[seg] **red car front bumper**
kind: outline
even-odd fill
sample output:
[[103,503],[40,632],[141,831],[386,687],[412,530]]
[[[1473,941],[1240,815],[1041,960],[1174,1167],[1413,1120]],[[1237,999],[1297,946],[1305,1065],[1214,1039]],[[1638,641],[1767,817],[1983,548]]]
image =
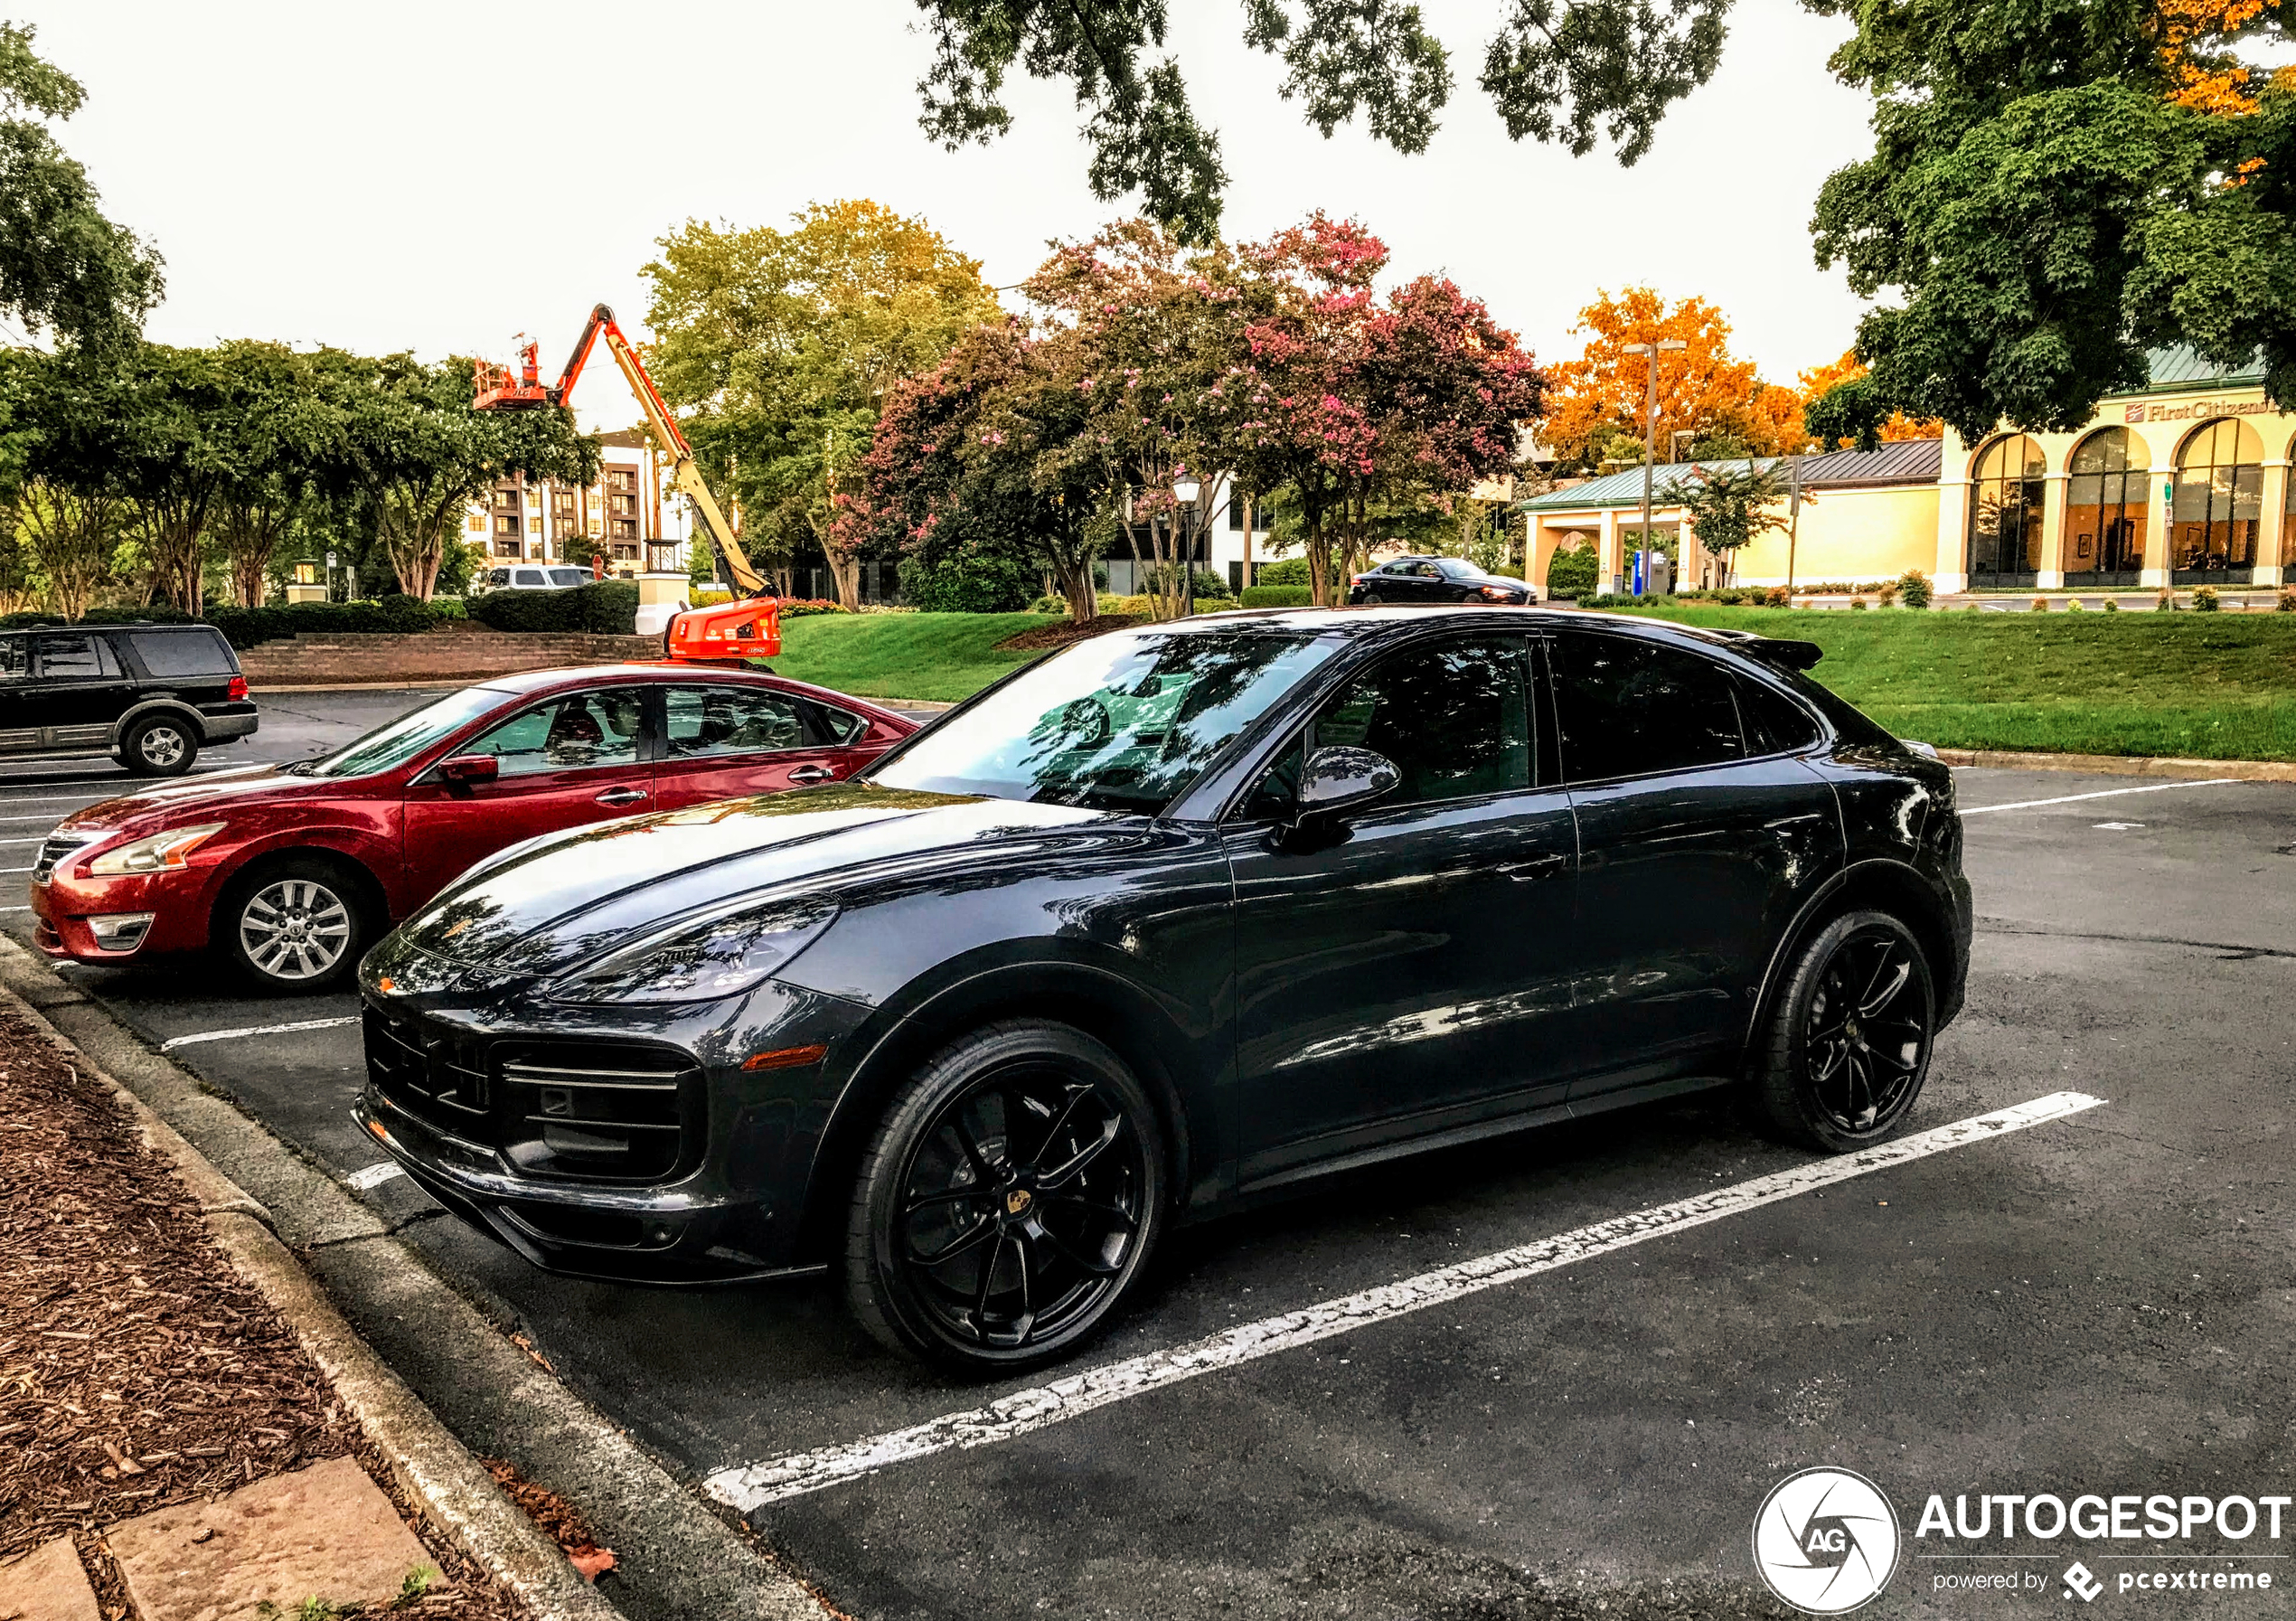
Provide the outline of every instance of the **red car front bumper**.
[[[189,868],[155,873],[73,879],[61,865],[47,881],[32,885],[29,902],[35,919],[34,942],[50,957],[91,963],[112,963],[170,952],[200,950],[208,947],[213,869]],[[127,949],[109,948],[96,938],[92,919],[136,916],[150,913],[151,925]]]

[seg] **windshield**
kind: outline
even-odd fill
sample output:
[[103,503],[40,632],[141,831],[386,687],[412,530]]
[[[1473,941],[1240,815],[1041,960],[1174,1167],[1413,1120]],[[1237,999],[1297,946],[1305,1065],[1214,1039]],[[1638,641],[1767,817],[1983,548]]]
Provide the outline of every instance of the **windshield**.
[[1070,805],[1094,809],[1154,812],[1176,796],[1224,746],[1339,648],[1337,640],[1304,635],[1240,629],[1231,632],[1134,631],[1105,635],[1077,645],[1033,666],[972,710],[926,733],[871,778],[889,787]]
[[334,778],[360,777],[394,768],[466,724],[501,706],[510,695],[494,688],[473,687],[454,692],[424,707],[381,726],[332,754],[288,768],[298,775]]
[[590,571],[575,568],[559,568],[548,570],[548,575],[553,585],[560,588],[576,587],[591,583],[592,578]]

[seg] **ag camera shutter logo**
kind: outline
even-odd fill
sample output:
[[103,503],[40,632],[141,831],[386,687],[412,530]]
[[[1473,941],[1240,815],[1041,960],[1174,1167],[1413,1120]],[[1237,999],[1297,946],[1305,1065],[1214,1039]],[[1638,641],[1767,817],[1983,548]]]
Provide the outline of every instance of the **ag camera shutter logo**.
[[1874,1483],[1853,1472],[1821,1467],[1798,1472],[1774,1487],[1758,1510],[1751,1540],[1754,1561],[1765,1584],[1782,1601],[1809,1615],[1832,1616],[1855,1610],[1883,1592],[1893,1577],[1899,1560],[1901,1531],[1896,1512]]

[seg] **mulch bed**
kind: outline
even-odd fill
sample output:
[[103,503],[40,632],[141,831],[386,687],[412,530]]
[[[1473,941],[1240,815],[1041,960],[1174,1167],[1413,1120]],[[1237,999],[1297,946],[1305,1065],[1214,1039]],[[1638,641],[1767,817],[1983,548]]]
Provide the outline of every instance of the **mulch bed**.
[[994,645],[997,651],[1039,651],[1063,647],[1086,639],[1146,622],[1147,615],[1109,614],[1081,621],[1071,620],[1023,631]]
[[411,1614],[496,1621],[522,1616],[525,1609],[409,1510],[379,1453],[348,1418],[289,1328],[214,1243],[184,1185],[143,1145],[134,1121],[105,1083],[87,1074],[43,1032],[0,1007],[0,1299],[8,1303],[0,1328],[0,1563],[60,1534],[72,1534],[109,1621],[127,1615],[125,1589],[103,1544],[102,1528],[167,1505],[205,1499],[345,1453],[358,1456],[431,1553],[441,1578]]

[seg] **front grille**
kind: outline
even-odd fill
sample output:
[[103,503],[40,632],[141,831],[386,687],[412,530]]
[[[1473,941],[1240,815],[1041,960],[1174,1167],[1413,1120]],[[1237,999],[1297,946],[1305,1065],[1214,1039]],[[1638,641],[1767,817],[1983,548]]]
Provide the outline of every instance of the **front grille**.
[[682,1163],[690,1114],[699,1107],[700,1070],[675,1054],[656,1049],[595,1043],[569,1046],[506,1043],[498,1051],[494,1071],[502,1096],[502,1115],[509,1134],[505,1150],[522,1168],[541,1174],[639,1180],[664,1177]]
[[47,881],[56,868],[76,851],[103,836],[102,833],[76,833],[51,834],[42,843],[33,871],[32,881],[34,884]]
[[569,1043],[464,1039],[370,1005],[363,1013],[368,1077],[381,1097],[468,1150],[500,1158],[517,1172],[539,1177],[634,1182],[662,1180],[679,1169],[703,1137],[701,1070],[675,1051],[611,1041]]
[[494,1151],[488,1079],[484,1070],[470,1064],[459,1042],[425,1032],[411,1021],[395,1019],[371,1006],[363,1011],[364,1045],[369,1079],[388,1100],[467,1148],[488,1154]]

